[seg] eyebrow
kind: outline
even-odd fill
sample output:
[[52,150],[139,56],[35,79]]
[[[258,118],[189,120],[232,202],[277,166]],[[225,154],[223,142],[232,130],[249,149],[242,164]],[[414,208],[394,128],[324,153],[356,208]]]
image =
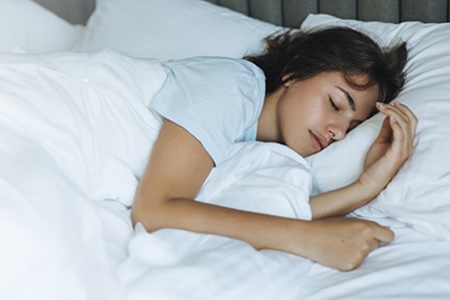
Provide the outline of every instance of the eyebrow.
[[355,103],[353,99],[349,93],[345,90],[338,86],[336,86],[340,91],[344,93],[348,101],[349,105],[353,111],[356,111]]

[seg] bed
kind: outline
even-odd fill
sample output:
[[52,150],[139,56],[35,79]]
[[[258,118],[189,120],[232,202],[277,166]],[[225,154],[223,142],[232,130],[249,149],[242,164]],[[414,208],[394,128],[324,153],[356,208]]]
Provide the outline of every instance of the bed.
[[[450,299],[450,50],[449,0],[411,0],[348,1],[260,0],[250,1],[154,0],[38,0],[0,0],[0,175],[0,299],[9,299],[389,299]],[[290,27],[307,29],[332,25],[348,26],[366,32],[383,45],[399,40],[407,41],[410,51],[405,88],[396,99],[410,106],[419,119],[414,153],[383,192],[372,202],[354,212],[351,216],[372,220],[392,228],[396,239],[373,251],[359,268],[350,272],[339,272],[303,258],[271,250],[257,251],[246,243],[228,238],[166,228],[150,234],[141,226],[132,227],[129,214],[135,188],[161,121],[146,108],[166,78],[159,62],[193,56],[219,56],[238,57],[260,51],[265,36]],[[361,171],[364,155],[379,130],[381,115],[375,115],[348,134],[345,139],[310,157],[302,159],[281,145],[253,143],[237,146],[228,153],[225,163],[211,172],[197,200],[243,209],[305,219],[311,218],[307,196],[336,188],[353,181]],[[305,169],[312,175],[303,181]]]

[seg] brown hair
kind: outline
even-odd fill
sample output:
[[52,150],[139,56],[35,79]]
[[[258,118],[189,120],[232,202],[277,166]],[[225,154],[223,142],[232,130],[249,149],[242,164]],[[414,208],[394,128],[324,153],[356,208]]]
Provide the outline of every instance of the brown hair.
[[[264,71],[266,78],[266,95],[274,92],[285,82],[293,79],[304,80],[324,72],[341,72],[348,83],[355,89],[365,89],[374,85],[378,85],[380,102],[388,102],[395,98],[403,87],[406,75],[403,70],[407,60],[408,53],[405,41],[391,47],[382,49],[377,43],[364,33],[345,27],[331,27],[323,29],[308,31],[294,30],[294,29],[270,36],[266,40],[266,48],[262,54],[244,57],[258,66]],[[353,75],[367,75],[368,81],[362,84],[352,81]]]

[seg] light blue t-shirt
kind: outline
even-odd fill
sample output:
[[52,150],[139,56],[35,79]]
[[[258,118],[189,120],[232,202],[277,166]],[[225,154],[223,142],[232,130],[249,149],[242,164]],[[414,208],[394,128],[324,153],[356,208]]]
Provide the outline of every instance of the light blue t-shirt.
[[198,57],[175,61],[171,61],[165,64],[166,71],[168,76],[161,89],[152,101],[152,108],[165,118],[183,127],[199,140],[212,158],[216,165],[220,163],[227,149],[234,143],[244,141],[256,141],[257,123],[263,106],[265,93],[265,77],[263,71],[254,64],[242,59],[219,58],[215,57]]

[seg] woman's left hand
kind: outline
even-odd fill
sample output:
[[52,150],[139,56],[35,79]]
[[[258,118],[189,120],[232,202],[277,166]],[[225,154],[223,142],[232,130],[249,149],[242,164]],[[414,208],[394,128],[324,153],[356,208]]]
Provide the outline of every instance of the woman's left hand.
[[377,103],[377,109],[386,116],[379,134],[369,150],[365,159],[364,170],[358,180],[373,197],[374,197],[385,188],[401,167],[413,152],[413,144],[418,120],[411,110],[406,106],[396,101],[393,105]]

